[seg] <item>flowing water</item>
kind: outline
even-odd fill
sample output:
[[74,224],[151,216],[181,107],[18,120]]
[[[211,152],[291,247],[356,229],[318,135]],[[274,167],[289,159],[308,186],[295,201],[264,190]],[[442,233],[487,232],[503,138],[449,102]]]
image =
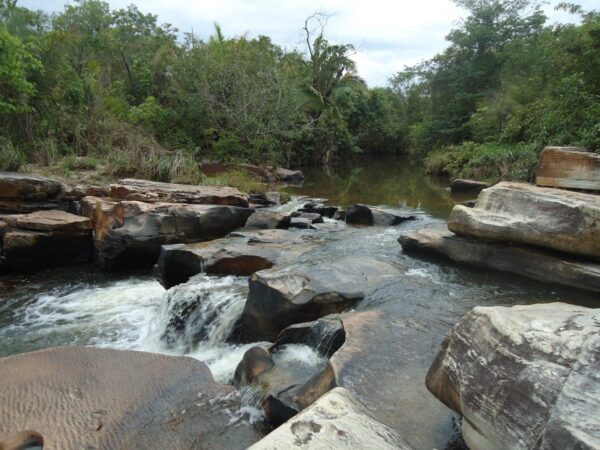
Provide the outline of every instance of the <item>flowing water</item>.
[[[418,259],[405,256],[396,240],[401,230],[417,228],[445,220],[454,204],[465,199],[450,196],[447,180],[427,177],[421,167],[408,164],[404,159],[381,159],[377,161],[352,162],[337,168],[305,170],[306,182],[294,194],[328,199],[328,204],[344,206],[354,203],[381,205],[416,215],[418,220],[387,228],[355,228],[331,222],[315,233],[325,242],[300,258],[300,264],[325,264],[343,257],[373,257],[398,267],[400,275],[392,284],[380,288],[356,307],[357,312],[379,312],[385,319],[376,329],[387,342],[369,343],[373,348],[367,361],[355,368],[356,378],[348,377],[345,385],[353,390],[381,420],[401,431],[406,440],[417,448],[430,448],[443,443],[449,428],[432,420],[433,412],[443,408],[424,390],[423,379],[440,342],[451,327],[473,307],[562,301],[600,308],[600,300],[593,294],[530,281],[516,276],[456,266],[444,261]],[[233,345],[225,341],[242,311],[248,289],[247,278],[197,275],[187,283],[166,291],[148,274],[102,274],[91,265],[51,270],[27,276],[0,275],[0,356],[69,344],[139,350],[189,355],[207,363],[218,381],[228,382],[243,354],[251,345]],[[301,370],[322,365],[323,359],[304,346],[289,346],[274,356],[280,363]],[[279,209],[291,212],[300,207],[306,200],[297,199]],[[374,379],[375,386],[366,387]]]

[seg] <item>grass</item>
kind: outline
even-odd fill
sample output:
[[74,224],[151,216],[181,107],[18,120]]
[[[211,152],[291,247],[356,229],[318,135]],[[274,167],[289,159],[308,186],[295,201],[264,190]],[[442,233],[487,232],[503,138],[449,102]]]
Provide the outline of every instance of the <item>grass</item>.
[[229,186],[234,187],[243,192],[265,193],[267,190],[267,184],[261,182],[244,170],[233,169],[227,171],[220,175],[216,176],[206,176],[200,184],[204,185],[221,186]]

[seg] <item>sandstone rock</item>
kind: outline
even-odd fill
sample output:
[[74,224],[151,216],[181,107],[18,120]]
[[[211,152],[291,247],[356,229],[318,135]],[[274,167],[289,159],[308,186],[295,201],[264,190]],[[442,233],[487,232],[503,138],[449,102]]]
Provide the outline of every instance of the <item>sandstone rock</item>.
[[536,171],[536,185],[541,186],[589,190],[600,191],[600,154],[593,153],[585,151],[578,151],[581,149],[567,149],[559,147],[548,147],[541,153],[538,167]]
[[315,246],[315,242],[308,242],[298,233],[282,230],[271,230],[275,233],[268,233],[264,232],[254,232],[201,243],[166,245],[162,247],[155,269],[155,274],[163,286],[168,289],[173,286],[187,281],[190,277],[203,271],[209,274],[224,275],[250,275],[260,270],[266,269],[285,262],[291,262]]
[[118,199],[140,201],[153,203],[157,202],[199,204],[227,205],[231,206],[248,207],[248,200],[241,192],[234,188],[226,187],[202,186],[188,185],[156,182],[144,180],[130,179],[124,179],[115,184],[110,184],[110,197]]
[[295,184],[302,183],[304,180],[304,174],[299,170],[291,170],[283,168],[278,168],[274,170],[277,180],[284,182]]
[[450,185],[450,189],[452,193],[473,193],[478,192],[484,189],[489,187],[489,184],[484,182],[472,180],[464,179],[454,179]]
[[241,319],[241,339],[246,342],[275,339],[279,332],[291,324],[312,321],[329,314],[339,312],[352,306],[365,297],[369,291],[391,279],[398,273],[392,265],[368,258],[356,259],[350,258],[342,258],[338,260],[315,266],[294,266],[282,269],[263,270],[252,275],[250,279],[249,293]]
[[260,437],[246,420],[234,420],[241,404],[233,387],[215,383],[206,365],[192,358],[167,356],[142,352],[90,348],[62,347],[3,358],[0,363],[0,436],[26,429],[32,429],[42,434],[47,449],[81,449],[86,448],[109,449],[138,449],[142,448],[171,449],[205,448],[216,449],[246,448]]
[[360,204],[355,204],[347,209],[345,219],[347,224],[354,225],[369,226],[373,225],[378,226],[393,226],[398,225],[408,220],[414,220],[415,216],[401,216],[385,210]]
[[243,226],[253,210],[229,206],[159,203],[151,204],[133,201],[117,201],[86,197],[82,201],[84,215],[94,220],[94,236],[97,262],[102,268],[110,270],[121,268],[135,268],[152,267],[159,257],[161,246],[167,244],[204,241],[222,237],[235,229]]
[[20,215],[8,215],[3,217],[3,220],[9,225],[15,228],[39,231],[90,231],[92,228],[92,222],[89,218],[80,216],[57,210],[50,210],[46,211],[39,211],[28,214]]
[[0,171],[0,213],[10,214],[19,213],[27,213],[40,210],[59,209],[68,210],[70,206],[68,199],[63,198],[66,193],[66,188],[64,184],[58,181],[39,176]]
[[600,260],[600,196],[556,189],[538,187],[522,183],[503,182],[482,191],[473,209],[458,205],[451,212],[447,227],[454,233],[465,236],[534,245],[594,258]]
[[245,228],[254,229],[284,229],[289,228],[290,222],[290,217],[279,212],[258,210],[251,215],[246,223]]
[[291,325],[280,332],[271,348],[272,351],[282,346],[290,344],[304,344],[314,349],[320,354],[329,358],[344,344],[346,335],[343,324],[340,319],[331,316],[315,321]]
[[406,253],[438,254],[445,256],[459,263],[517,274],[543,282],[560,284],[571,287],[600,292],[600,264],[588,260],[563,253],[533,247],[458,236],[452,233],[444,226],[426,228],[402,234],[398,240]]
[[432,393],[448,406],[463,416],[462,427],[465,440],[470,449],[591,448],[600,447],[600,314],[597,310],[560,303],[508,307],[478,307],[473,309],[447,336],[427,375],[427,386]]
[[88,186],[85,191],[86,196],[99,197],[107,197],[111,194],[108,188],[97,186]]
[[327,393],[306,409],[272,432],[249,449],[254,450],[280,449],[289,448],[314,449],[347,449],[351,450],[362,449],[409,449],[398,434],[388,427],[375,420],[365,406],[360,403],[348,390],[338,387]]

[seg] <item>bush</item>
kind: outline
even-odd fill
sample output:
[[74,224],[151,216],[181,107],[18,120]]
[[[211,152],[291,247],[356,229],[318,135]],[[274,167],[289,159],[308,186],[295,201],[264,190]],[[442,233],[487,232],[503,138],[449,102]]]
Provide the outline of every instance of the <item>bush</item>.
[[13,145],[12,141],[4,138],[0,138],[0,170],[13,171],[18,171],[27,161],[26,155],[21,149],[17,148]]

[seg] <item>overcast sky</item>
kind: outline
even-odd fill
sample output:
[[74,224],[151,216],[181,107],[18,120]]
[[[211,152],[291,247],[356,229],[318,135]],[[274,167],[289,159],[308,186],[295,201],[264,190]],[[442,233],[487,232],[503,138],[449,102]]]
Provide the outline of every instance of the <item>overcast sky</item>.
[[[302,46],[302,28],[305,18],[316,11],[332,14],[327,27],[326,34],[330,41],[353,44],[357,49],[354,57],[360,74],[371,86],[384,86],[391,75],[405,66],[414,64],[429,58],[446,47],[445,35],[466,14],[449,0],[166,0],[108,0],[113,10],[135,3],[141,11],[158,15],[159,21],[173,24],[181,31],[192,31],[203,39],[212,34],[214,21],[220,24],[226,37],[238,36],[247,33],[251,36],[264,35],[271,37],[274,42],[288,48]],[[61,10],[66,0],[19,0],[17,4],[33,9],[42,9],[48,12]],[[552,22],[559,21],[573,21],[572,16],[552,11],[558,0],[552,0],[545,9]],[[574,0],[586,9],[598,8],[598,0]]]

